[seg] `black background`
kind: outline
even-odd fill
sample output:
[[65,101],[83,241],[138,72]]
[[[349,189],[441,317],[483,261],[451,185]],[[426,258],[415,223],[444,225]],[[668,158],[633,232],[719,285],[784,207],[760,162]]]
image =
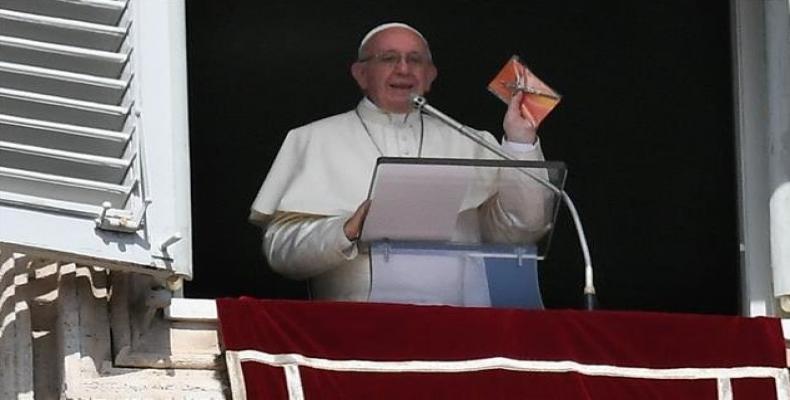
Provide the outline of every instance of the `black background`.
[[[482,1],[427,2],[419,1],[338,1],[325,4],[305,1],[187,1],[187,16],[194,253],[194,280],[185,287],[190,297],[253,296],[271,298],[302,298],[305,285],[285,280],[269,272],[260,251],[260,231],[246,222],[250,205],[288,129],[352,108],[361,97],[349,73],[360,38],[372,27],[383,22],[404,21],[418,28],[429,40],[440,74],[429,97],[430,103],[473,127],[500,133],[504,104],[487,92],[485,86],[512,53],[520,55],[530,68],[565,97],[541,127],[541,141],[547,159],[565,161],[569,169],[567,188],[581,214],[592,253],[599,299],[602,308],[738,314],[738,247],[729,18],[728,2],[666,1]],[[549,308],[580,307],[584,264],[568,213],[562,210],[549,260],[541,264],[543,296]]]

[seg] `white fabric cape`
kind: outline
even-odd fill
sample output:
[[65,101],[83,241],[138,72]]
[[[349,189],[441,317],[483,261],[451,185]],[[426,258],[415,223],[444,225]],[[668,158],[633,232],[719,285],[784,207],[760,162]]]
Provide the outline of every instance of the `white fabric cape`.
[[[258,224],[266,224],[275,212],[293,212],[320,215],[341,215],[353,212],[366,199],[376,160],[380,155],[352,110],[317,121],[289,132],[251,208],[250,220]],[[423,116],[425,135],[422,156],[448,158],[492,158],[493,154],[430,116]],[[485,135],[492,143],[496,143],[494,137],[486,131]]]

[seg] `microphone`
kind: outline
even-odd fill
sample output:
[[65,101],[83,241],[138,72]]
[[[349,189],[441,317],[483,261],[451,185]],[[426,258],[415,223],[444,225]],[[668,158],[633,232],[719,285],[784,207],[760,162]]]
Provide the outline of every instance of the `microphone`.
[[[568,208],[572,218],[585,262],[585,284],[583,289],[585,309],[594,310],[596,306],[596,294],[593,279],[593,268],[588,246],[580,218],[573,202],[567,193],[549,181],[527,170],[519,169],[519,171],[527,175],[561,197]],[[485,140],[478,132],[469,128],[430,105],[424,97],[413,92],[410,97],[413,107],[418,111],[434,117],[483,147],[506,160],[519,161],[498,147]]]

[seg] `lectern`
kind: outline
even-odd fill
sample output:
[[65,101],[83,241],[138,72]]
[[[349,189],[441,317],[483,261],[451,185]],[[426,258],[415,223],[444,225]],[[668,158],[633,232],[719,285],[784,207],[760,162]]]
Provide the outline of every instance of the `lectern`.
[[566,169],[563,162],[524,161],[480,159],[390,158],[384,157],[378,160],[369,191],[371,206],[360,239],[360,245],[369,250],[371,277],[368,301],[378,302],[467,306],[542,308],[536,263],[547,256],[561,199],[558,193],[564,188]]

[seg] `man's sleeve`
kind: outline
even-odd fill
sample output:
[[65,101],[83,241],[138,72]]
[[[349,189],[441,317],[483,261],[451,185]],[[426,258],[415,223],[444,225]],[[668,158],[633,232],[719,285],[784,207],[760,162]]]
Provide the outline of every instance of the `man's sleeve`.
[[324,273],[357,256],[357,248],[355,243],[348,240],[343,231],[343,225],[350,215],[334,216],[319,216],[294,213],[279,213],[264,227],[263,244],[263,251],[274,271],[293,279],[307,279]]
[[[503,243],[530,242],[536,242],[546,231],[551,215],[550,209],[552,192],[535,180],[511,168],[499,170],[497,179],[496,194],[483,204],[480,208],[481,233],[485,241]],[[539,161],[544,159],[539,141],[527,148],[521,144],[504,141],[502,148],[517,159]],[[545,175],[545,171],[533,171],[537,174]]]

